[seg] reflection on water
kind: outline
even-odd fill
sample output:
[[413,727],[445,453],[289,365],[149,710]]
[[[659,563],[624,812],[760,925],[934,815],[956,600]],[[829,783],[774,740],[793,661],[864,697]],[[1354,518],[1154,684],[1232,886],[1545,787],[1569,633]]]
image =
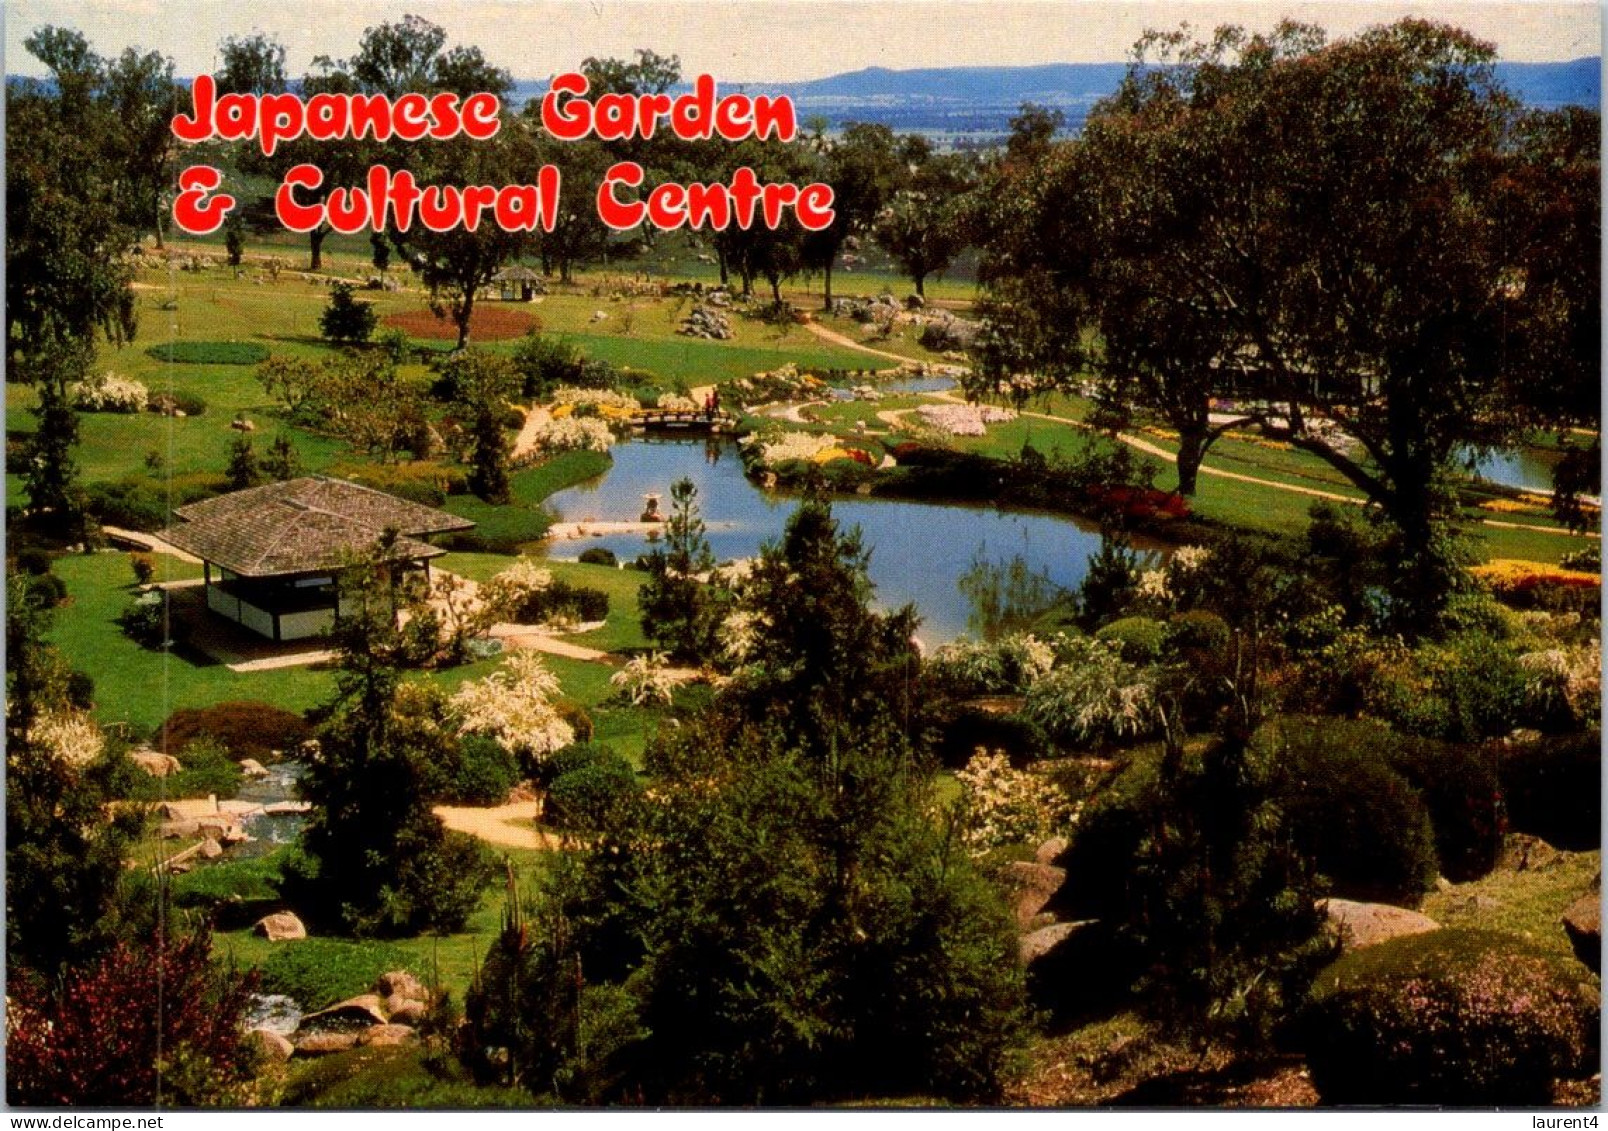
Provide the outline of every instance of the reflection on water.
[[[1020,555],[1026,568],[1063,588],[1076,588],[1101,540],[1096,527],[1059,516],[998,511],[980,507],[855,498],[834,500],[834,513],[844,525],[859,525],[872,552],[870,570],[880,608],[915,603],[923,619],[919,635],[927,645],[953,640],[966,632],[969,606],[958,584],[980,561],[1001,565]],[[694,482],[712,548],[718,560],[755,556],[761,544],[777,539],[796,499],[755,487],[743,475],[742,464],[729,441],[631,440],[612,449],[614,467],[603,476],[554,495],[548,503],[564,521],[635,521],[647,493],[667,497],[671,483],[684,476]],[[626,561],[645,551],[646,539],[642,535],[622,534],[552,544],[545,548],[556,558],[573,558],[591,546],[607,548]]]
[[1471,463],[1472,474],[1491,483],[1514,488],[1550,493],[1553,487],[1552,478],[1554,467],[1561,458],[1561,453],[1537,448],[1521,448],[1508,450],[1497,450],[1480,453],[1464,452],[1464,458]]

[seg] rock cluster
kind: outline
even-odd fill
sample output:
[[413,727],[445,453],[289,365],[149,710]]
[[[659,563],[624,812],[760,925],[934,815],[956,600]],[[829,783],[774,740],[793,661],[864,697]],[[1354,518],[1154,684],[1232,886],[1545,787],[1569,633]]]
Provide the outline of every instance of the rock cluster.
[[711,305],[701,303],[694,306],[689,314],[683,319],[677,332],[682,335],[711,340],[728,340],[735,336],[728,316]]
[[321,1056],[358,1047],[392,1047],[414,1043],[418,1037],[418,1025],[427,1017],[432,1001],[432,992],[408,971],[391,971],[377,978],[371,993],[356,996],[302,1017],[290,1037],[263,1028],[252,1030],[249,1036],[271,1060],[282,1062],[291,1058]]

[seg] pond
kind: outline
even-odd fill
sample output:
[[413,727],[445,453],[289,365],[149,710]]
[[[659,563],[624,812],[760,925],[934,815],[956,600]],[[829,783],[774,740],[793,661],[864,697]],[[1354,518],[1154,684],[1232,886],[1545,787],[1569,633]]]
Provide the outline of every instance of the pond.
[[[957,583],[979,561],[1005,566],[1019,555],[1033,573],[1045,572],[1054,584],[1071,589],[1081,583],[1090,557],[1100,546],[1099,528],[1067,517],[995,510],[983,507],[855,498],[833,500],[833,512],[845,527],[858,525],[871,552],[870,571],[879,608],[889,609],[911,601],[921,613],[920,640],[930,646],[966,635],[970,606]],[[719,561],[755,556],[763,543],[775,541],[798,502],[796,496],[761,490],[746,479],[735,445],[727,441],[632,440],[612,448],[614,465],[605,475],[551,496],[548,503],[562,521],[636,521],[648,494],[657,494],[668,512],[670,484],[683,477],[693,480],[713,551]],[[639,534],[612,534],[539,546],[556,559],[572,559],[589,547],[605,547],[625,562],[648,550],[647,538]]]
[[1501,486],[1551,493],[1553,469],[1561,457],[1560,453],[1538,448],[1524,447],[1514,449],[1464,453],[1464,458],[1471,460],[1471,473],[1476,477]]

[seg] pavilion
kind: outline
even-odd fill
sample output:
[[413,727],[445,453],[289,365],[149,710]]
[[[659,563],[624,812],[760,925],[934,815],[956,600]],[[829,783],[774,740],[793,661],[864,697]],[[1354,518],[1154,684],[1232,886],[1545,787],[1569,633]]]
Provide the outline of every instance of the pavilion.
[[447,552],[426,540],[433,535],[470,529],[474,522],[352,482],[314,475],[230,493],[174,509],[178,522],[159,535],[164,541],[203,560],[206,608],[269,639],[282,642],[326,635],[333,630],[339,600],[338,578],[356,557],[374,552],[387,531],[397,534],[387,556],[394,569],[422,572],[428,581],[430,560]]

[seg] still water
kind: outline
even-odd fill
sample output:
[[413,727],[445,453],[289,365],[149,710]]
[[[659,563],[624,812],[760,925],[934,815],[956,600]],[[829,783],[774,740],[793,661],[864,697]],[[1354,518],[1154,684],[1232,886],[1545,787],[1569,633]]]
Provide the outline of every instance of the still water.
[[1551,493],[1553,468],[1561,457],[1560,453],[1543,449],[1527,448],[1465,453],[1465,459],[1470,460],[1472,475],[1491,483],[1514,488]]
[[[834,514],[845,527],[858,525],[871,552],[870,569],[878,606],[886,609],[913,602],[922,616],[919,638],[931,646],[966,634],[969,606],[956,583],[980,560],[1003,565],[1020,555],[1033,572],[1046,571],[1052,583],[1069,588],[1078,586],[1101,539],[1095,526],[1059,516],[999,511],[980,507],[855,498],[833,501]],[[662,511],[669,512],[669,486],[683,476],[694,482],[714,555],[721,561],[754,556],[762,544],[777,540],[797,498],[759,489],[747,480],[733,443],[653,439],[630,441],[612,448],[614,466],[602,476],[550,497],[549,504],[562,521],[636,521],[649,493],[660,496]],[[606,548],[628,561],[649,548],[643,535],[619,534],[543,545],[554,558],[573,558],[592,545]]]

